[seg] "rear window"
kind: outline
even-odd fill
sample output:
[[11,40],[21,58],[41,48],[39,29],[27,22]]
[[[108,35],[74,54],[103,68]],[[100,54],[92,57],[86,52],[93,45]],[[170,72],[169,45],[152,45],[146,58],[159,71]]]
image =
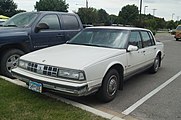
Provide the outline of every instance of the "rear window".
[[74,15],[62,15],[63,25],[62,24],[63,28],[63,29],[68,30],[75,30],[79,29],[79,23],[77,19]]

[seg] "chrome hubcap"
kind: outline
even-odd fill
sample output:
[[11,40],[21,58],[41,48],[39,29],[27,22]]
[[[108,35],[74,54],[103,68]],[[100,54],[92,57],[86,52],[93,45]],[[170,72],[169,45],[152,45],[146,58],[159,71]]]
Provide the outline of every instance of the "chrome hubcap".
[[116,80],[117,82],[117,77],[114,75],[112,75],[109,80],[108,88],[107,91],[110,96],[114,95],[116,93],[117,89],[117,84]]
[[155,66],[154,64],[155,68],[155,71],[158,71],[159,65],[159,60],[158,57],[155,61]]
[[21,56],[19,55],[13,55],[11,56],[7,59],[6,66],[7,69],[10,73],[12,69],[16,67],[17,67],[18,63],[18,58]]

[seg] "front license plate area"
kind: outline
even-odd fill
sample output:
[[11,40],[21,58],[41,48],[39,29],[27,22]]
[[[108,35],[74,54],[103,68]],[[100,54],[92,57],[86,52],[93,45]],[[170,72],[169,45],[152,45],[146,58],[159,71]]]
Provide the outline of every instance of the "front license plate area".
[[28,88],[33,91],[40,93],[42,93],[42,84],[40,83],[35,82],[31,81],[29,81],[29,87]]

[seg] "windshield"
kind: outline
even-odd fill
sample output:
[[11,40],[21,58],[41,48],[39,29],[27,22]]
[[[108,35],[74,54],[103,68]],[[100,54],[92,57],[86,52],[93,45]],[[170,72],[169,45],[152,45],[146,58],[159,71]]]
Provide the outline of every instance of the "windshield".
[[126,41],[128,37],[129,31],[124,30],[112,29],[85,29],[85,30],[81,32],[68,42],[68,44],[76,44],[80,45],[95,46],[101,47],[116,48],[125,48]]
[[37,13],[33,13],[29,12],[31,13],[26,12],[25,13],[21,13],[17,14],[9,19],[5,22],[3,24],[4,27],[24,27],[28,26],[34,21],[37,16]]
[[181,26],[179,26],[175,29],[177,30],[181,30]]

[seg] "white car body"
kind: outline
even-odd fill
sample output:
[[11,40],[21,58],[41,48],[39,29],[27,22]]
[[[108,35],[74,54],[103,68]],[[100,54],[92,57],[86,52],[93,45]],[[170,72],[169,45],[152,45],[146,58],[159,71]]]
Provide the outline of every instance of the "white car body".
[[[117,49],[101,47],[80,45],[66,44],[56,46],[44,49],[30,53],[21,57],[20,60],[27,61],[32,63],[36,63],[40,65],[55,66],[53,67],[61,68],[77,70],[83,71],[86,79],[83,81],[76,80],[72,80],[67,78],[64,78],[49,76],[26,70],[20,67],[18,67],[12,70],[13,75],[19,79],[27,83],[31,80],[31,81],[35,81],[42,84],[46,88],[52,89],[53,90],[57,90],[64,93],[78,96],[82,96],[90,94],[97,91],[102,86],[104,77],[111,68],[116,65],[119,66],[122,71],[123,76],[124,80],[129,77],[152,66],[153,66],[156,57],[159,53],[161,59],[165,56],[164,52],[163,43],[155,41],[155,45],[136,50],[135,51],[134,46],[128,46],[134,50],[128,51],[128,49]],[[94,27],[92,28],[111,29],[117,29],[136,30],[141,31],[146,29],[133,28],[105,27]],[[124,81],[122,79],[121,83]]]

